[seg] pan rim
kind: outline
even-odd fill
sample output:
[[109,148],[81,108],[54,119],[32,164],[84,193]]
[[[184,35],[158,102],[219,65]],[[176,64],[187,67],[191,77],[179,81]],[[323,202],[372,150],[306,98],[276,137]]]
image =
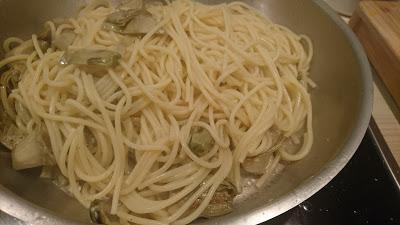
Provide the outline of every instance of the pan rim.
[[[318,175],[302,182],[299,186],[292,191],[277,199],[271,204],[258,208],[242,217],[233,217],[223,222],[229,224],[257,224],[263,222],[279,215],[291,209],[307,199],[324,187],[328,183],[341,171],[355,153],[367,130],[372,112],[373,98],[373,83],[370,65],[362,46],[348,25],[322,0],[313,0],[313,3],[317,5],[341,31],[349,42],[358,62],[363,79],[361,85],[363,92],[360,102],[359,111],[353,130],[344,144],[339,154],[322,168]],[[77,224],[84,224],[66,219],[56,215],[50,211],[32,203],[20,197],[0,184],[0,210],[5,212],[28,223],[38,224],[54,224],[58,225]]]

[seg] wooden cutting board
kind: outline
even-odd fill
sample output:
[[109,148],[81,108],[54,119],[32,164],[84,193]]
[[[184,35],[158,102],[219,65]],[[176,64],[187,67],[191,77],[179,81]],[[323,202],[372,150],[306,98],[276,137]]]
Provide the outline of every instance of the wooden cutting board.
[[[350,25],[359,38],[365,49],[371,62],[377,71],[379,78],[375,80],[375,87],[373,116],[389,148],[397,163],[397,167],[391,164],[391,168],[399,168],[400,164],[400,103],[400,1],[362,1],[350,21]],[[391,154],[385,152],[386,157]]]
[[391,94],[395,101],[398,107],[400,107],[400,1],[361,1],[359,7],[354,14],[350,21],[350,25],[360,40],[364,47],[371,62]]

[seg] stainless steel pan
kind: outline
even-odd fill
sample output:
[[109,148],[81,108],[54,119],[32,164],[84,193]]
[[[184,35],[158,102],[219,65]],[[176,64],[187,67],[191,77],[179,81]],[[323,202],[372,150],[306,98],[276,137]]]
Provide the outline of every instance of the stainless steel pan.
[[[301,161],[288,166],[281,176],[268,187],[255,193],[250,191],[243,194],[236,200],[234,212],[228,215],[210,220],[198,220],[195,224],[256,224],[276,216],[299,204],[322,188],[342,169],[352,156],[365,133],[371,113],[373,89],[368,61],[359,43],[345,23],[321,0],[250,0],[246,2],[261,10],[274,21],[287,26],[297,32],[310,36],[315,46],[315,55],[312,65],[312,77],[318,86],[312,93],[314,120],[315,140],[311,154]],[[15,172],[10,167],[10,158],[6,150],[0,150],[0,209],[16,217],[33,224],[77,224],[89,222],[87,210],[82,207],[75,201],[46,181],[38,178],[38,171]],[[33,1],[21,0],[0,0],[0,40],[11,35],[28,37],[32,33],[39,30],[43,22],[50,18],[70,16],[82,5],[82,0],[37,0]],[[206,3],[220,3],[224,1],[207,0]]]

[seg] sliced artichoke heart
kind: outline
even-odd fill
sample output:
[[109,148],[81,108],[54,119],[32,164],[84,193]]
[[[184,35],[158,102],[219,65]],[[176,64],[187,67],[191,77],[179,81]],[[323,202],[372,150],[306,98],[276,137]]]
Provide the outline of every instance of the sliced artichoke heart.
[[151,14],[146,10],[142,10],[137,13],[137,14],[126,26],[124,30],[125,35],[126,34],[145,34],[150,32],[157,24],[158,23],[154,16]]
[[7,91],[8,94],[14,89],[16,88],[20,80],[20,78],[22,74],[25,70],[25,66],[21,64],[14,64],[9,66],[9,69],[2,74],[1,73],[0,80],[0,85],[5,87]]
[[37,167],[40,166],[45,165],[46,163],[45,147],[38,132],[33,131],[29,134],[20,142],[16,146],[11,152],[12,158],[12,165],[15,170],[19,170]]
[[248,172],[257,175],[261,175],[265,173],[267,167],[272,160],[273,159],[272,154],[273,153],[263,153],[259,155],[254,157],[250,157],[246,158],[242,164],[243,169]]
[[10,120],[8,116],[6,116],[5,112],[1,112],[1,124],[0,122],[1,128],[0,141],[4,146],[10,150],[15,149],[18,143],[22,141],[25,138],[26,134],[25,134],[17,127]]
[[113,31],[119,33],[124,33],[124,30],[126,26],[135,16],[138,10],[134,9],[130,9],[126,10],[119,10],[107,16],[107,17],[103,24],[103,29]]
[[261,175],[265,173],[268,166],[273,161],[274,157],[273,158],[273,153],[281,148],[283,144],[287,139],[287,138],[283,136],[280,132],[274,131],[270,134],[272,135],[272,140],[274,143],[268,150],[263,153],[260,154],[252,157],[247,157],[241,165],[244,170],[250,173],[257,175]]
[[52,39],[52,37],[51,30],[49,26],[45,25],[37,36],[37,39],[40,40],[51,43]]
[[115,215],[111,215],[110,212],[110,208],[111,202],[110,202],[106,200],[101,200],[95,199],[97,200],[92,201],[90,205],[89,212],[92,222],[99,224],[115,224],[117,223],[115,222],[119,220]]
[[42,52],[44,53],[49,49],[52,42],[52,36],[51,31],[49,27],[50,26],[45,25],[42,30],[37,36],[39,46]]
[[192,152],[199,157],[203,156],[204,155],[211,150],[211,149],[214,145],[215,142],[213,138],[206,128],[199,127],[194,127],[191,131],[191,136],[188,145]]
[[112,31],[123,34],[134,35],[141,35],[145,34],[149,32],[157,26],[157,19],[150,13],[145,9],[139,9],[141,10],[133,9],[127,10],[119,10],[113,13],[108,16],[103,24],[103,29]]
[[67,29],[69,30],[65,30],[58,36],[57,36],[53,42],[53,45],[57,48],[64,51],[68,49],[68,48],[74,41],[77,35],[76,34],[73,30]]
[[59,64],[66,65],[74,64],[77,65],[92,65],[106,67],[114,67],[118,65],[118,61],[122,56],[118,53],[113,51],[107,50],[102,50],[82,49],[76,50],[67,50],[62,57]]
[[120,10],[110,14],[111,15],[108,15],[105,21],[106,23],[110,23],[121,27],[126,26],[128,22],[134,18],[138,10],[132,9],[128,9],[130,10]]
[[202,212],[201,216],[207,218],[221,216],[229,213],[233,211],[233,203],[234,197],[238,194],[236,188],[229,182],[225,180],[219,185],[210,202],[203,212]]

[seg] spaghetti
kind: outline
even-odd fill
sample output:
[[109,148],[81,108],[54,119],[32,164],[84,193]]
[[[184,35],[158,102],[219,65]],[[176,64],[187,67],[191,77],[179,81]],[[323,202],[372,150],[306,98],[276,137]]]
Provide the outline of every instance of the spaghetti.
[[[82,204],[88,208],[96,199],[107,203],[107,221],[118,221],[123,224],[129,223],[154,225],[163,224],[187,224],[199,217],[215,202],[222,183],[229,181],[240,193],[242,176],[241,167],[254,166],[255,161],[262,159],[261,172],[257,173],[257,186],[263,186],[281,162],[297,161],[305,157],[310,150],[313,140],[311,103],[308,88],[315,85],[309,78],[309,69],[313,51],[311,41],[305,36],[295,34],[287,28],[273,23],[246,4],[239,2],[216,5],[206,5],[188,0],[177,0],[166,5],[152,4],[143,6],[156,22],[142,35],[126,34],[124,30],[105,29],[104,25],[110,15],[121,10],[101,1],[90,2],[75,18],[47,22],[45,26],[50,32],[51,45],[45,49],[38,34],[26,41],[16,38],[6,40],[3,46],[7,57],[0,62],[0,67],[10,65],[23,67],[16,85],[9,92],[5,86],[1,88],[2,109],[14,123],[10,126],[19,132],[22,141],[14,141],[19,145],[39,141],[40,166],[58,168],[61,177],[65,177],[67,190]],[[63,60],[66,51],[73,51],[83,57],[82,49],[117,52],[119,56],[114,66],[102,66],[100,70],[93,70],[79,63],[71,64]],[[66,49],[59,49],[56,40],[70,31],[71,42]],[[36,134],[30,142],[24,137]],[[109,63],[101,57],[101,64]]]

